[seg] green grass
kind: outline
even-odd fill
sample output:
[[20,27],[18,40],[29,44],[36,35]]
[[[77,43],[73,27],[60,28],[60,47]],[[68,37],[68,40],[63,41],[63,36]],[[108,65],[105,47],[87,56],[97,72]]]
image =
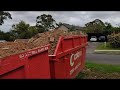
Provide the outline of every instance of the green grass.
[[[102,44],[101,44],[97,46],[95,50],[120,50],[120,48],[112,48],[108,42],[106,44],[106,48],[103,42]],[[120,55],[120,51],[96,51],[93,53],[104,54],[116,55]]]
[[94,70],[98,72],[100,72],[107,73],[105,72],[109,73],[118,72],[120,73],[120,65],[116,65],[104,64],[99,64],[88,62],[86,62],[86,68],[92,68],[90,69]]
[[112,48],[108,42],[106,43],[106,47],[104,43],[101,44],[96,47],[96,50],[120,50],[120,48]]
[[90,62],[86,62],[85,67],[82,72],[81,71],[77,77],[77,79],[120,79],[120,65],[116,65],[104,64],[98,64]]
[[95,51],[94,53],[98,54],[102,54],[115,55],[120,55],[120,51]]

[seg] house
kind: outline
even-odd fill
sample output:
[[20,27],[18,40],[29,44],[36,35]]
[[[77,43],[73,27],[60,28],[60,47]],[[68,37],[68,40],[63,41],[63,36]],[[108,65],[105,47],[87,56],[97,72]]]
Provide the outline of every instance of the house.
[[83,27],[73,25],[69,25],[69,24],[64,23],[62,24],[58,27],[57,28],[57,29],[61,29],[66,31],[74,29],[72,30],[81,30],[82,32],[83,28]]
[[68,27],[63,24],[61,25],[55,29],[62,30],[68,31],[70,29]]

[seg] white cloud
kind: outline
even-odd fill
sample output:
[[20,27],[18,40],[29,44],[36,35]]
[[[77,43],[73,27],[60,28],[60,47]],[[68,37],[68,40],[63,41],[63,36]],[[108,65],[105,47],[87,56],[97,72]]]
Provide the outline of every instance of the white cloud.
[[31,25],[35,25],[36,23],[36,17],[43,14],[51,14],[56,21],[56,22],[60,22],[76,25],[85,26],[83,25],[95,19],[99,19],[103,21],[104,22],[108,22],[112,24],[113,25],[120,24],[120,12],[118,11],[10,11],[11,14],[13,19],[11,20],[5,20],[5,22],[1,27],[0,25],[0,30],[7,31],[9,31],[12,25],[12,24],[16,24],[20,22],[22,20],[26,21],[25,22],[30,24]]

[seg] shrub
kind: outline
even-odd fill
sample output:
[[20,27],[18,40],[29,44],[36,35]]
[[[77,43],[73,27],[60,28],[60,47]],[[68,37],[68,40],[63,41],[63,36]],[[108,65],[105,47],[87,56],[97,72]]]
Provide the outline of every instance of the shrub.
[[108,35],[108,40],[111,46],[111,47],[115,48],[119,48],[120,46],[120,33],[117,34],[113,33],[110,35]]

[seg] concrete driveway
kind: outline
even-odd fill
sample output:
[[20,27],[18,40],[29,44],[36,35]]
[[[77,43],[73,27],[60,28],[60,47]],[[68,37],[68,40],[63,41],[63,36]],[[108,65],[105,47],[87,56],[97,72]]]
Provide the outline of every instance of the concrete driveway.
[[100,54],[94,54],[94,51],[97,46],[103,42],[89,42],[87,47],[86,56],[86,60],[89,61],[97,63],[105,64],[109,64],[120,65],[120,55],[114,55]]
[[95,48],[99,45],[103,43],[101,42],[89,42],[87,48],[87,52],[85,53],[90,53],[88,54],[94,53]]

